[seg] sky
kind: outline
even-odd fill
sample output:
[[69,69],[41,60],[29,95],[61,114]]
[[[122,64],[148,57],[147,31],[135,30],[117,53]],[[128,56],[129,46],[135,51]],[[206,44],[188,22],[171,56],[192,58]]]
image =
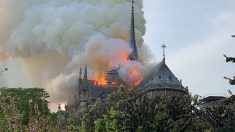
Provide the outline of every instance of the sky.
[[226,63],[223,54],[230,56],[235,56],[235,38],[231,38],[231,34],[235,34],[235,7],[234,9],[235,1],[233,0],[191,0],[182,0],[178,1],[168,0],[144,0],[144,10],[146,21],[146,33],[144,37],[146,43],[152,51],[153,57],[152,62],[160,62],[162,59],[162,51],[161,46],[163,42],[167,45],[166,54],[166,63],[172,71],[178,78],[183,80],[183,85],[189,87],[189,91],[193,94],[198,94],[202,96],[215,95],[228,95],[228,89],[235,93],[235,86],[229,85],[227,80],[222,78],[225,76],[232,78],[235,73],[235,63]]

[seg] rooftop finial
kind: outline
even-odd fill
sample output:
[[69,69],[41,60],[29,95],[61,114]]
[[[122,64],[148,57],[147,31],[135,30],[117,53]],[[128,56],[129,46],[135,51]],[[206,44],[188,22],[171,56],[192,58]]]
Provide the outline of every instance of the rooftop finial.
[[167,47],[163,42],[163,45],[161,46],[163,49],[163,61],[165,61],[165,48]]
[[134,0],[132,0],[132,14],[134,14]]

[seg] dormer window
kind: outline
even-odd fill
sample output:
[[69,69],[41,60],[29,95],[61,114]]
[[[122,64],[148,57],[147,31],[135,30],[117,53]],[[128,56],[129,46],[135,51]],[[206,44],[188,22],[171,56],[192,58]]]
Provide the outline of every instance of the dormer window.
[[169,79],[172,80],[172,77],[170,75]]

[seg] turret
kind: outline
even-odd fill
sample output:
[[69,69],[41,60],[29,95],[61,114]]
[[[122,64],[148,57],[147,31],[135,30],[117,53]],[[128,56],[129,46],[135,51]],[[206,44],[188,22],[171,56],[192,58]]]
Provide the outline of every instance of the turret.
[[78,95],[80,98],[80,94],[82,90],[82,70],[80,66],[79,76],[78,83]]
[[89,87],[87,73],[87,65],[85,66],[84,77],[82,81],[82,90],[80,96],[80,100],[86,100],[84,101],[88,100],[89,95],[88,90]]

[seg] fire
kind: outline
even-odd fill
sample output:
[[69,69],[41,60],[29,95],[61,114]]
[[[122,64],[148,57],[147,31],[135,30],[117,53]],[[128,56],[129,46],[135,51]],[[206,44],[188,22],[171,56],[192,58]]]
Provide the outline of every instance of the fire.
[[120,57],[121,61],[126,62],[128,61],[128,54],[121,54]]
[[[103,57],[99,58],[99,61],[103,63],[101,64],[105,64],[102,66],[106,67],[107,65],[108,69],[112,69],[113,67],[117,67],[123,65],[121,64],[126,64],[128,61],[128,56],[129,58],[128,54],[124,53],[123,54],[119,54],[117,57],[119,58],[117,58],[118,62],[117,63],[116,59],[112,59],[108,57]],[[104,86],[108,84],[106,78],[106,74],[104,72],[106,71],[102,71],[98,73],[95,77],[95,83],[99,85],[100,86]],[[117,83],[115,82],[111,82],[115,84]]]
[[131,71],[129,73],[131,77],[137,76],[138,75],[138,71],[137,68],[133,68],[129,70]]
[[95,80],[98,85],[103,86],[107,84],[107,82],[105,78],[105,75],[103,74],[99,74]]
[[132,83],[130,84],[132,88],[133,87],[137,86],[143,81],[143,77],[140,73],[138,67],[131,67],[129,70],[129,78],[128,76],[129,80],[133,80],[129,83]]
[[140,77],[139,79],[134,82],[134,86],[138,86],[143,80],[143,77]]
[[[120,73],[119,77],[124,81],[125,81],[129,88],[133,88],[139,85],[142,81],[144,79],[142,73],[141,75],[140,70],[142,66],[139,62],[135,61],[130,61],[129,58],[129,54],[123,53],[122,53],[117,56],[119,58],[115,59],[103,57],[99,58],[100,62],[104,65],[102,66],[105,67],[109,69],[111,69],[114,67],[119,67],[122,71],[123,69],[122,73]],[[118,85],[118,82],[107,82],[106,77],[105,71],[100,71],[99,73],[95,75],[95,83],[99,85],[100,86],[105,86],[110,83],[113,85]]]

